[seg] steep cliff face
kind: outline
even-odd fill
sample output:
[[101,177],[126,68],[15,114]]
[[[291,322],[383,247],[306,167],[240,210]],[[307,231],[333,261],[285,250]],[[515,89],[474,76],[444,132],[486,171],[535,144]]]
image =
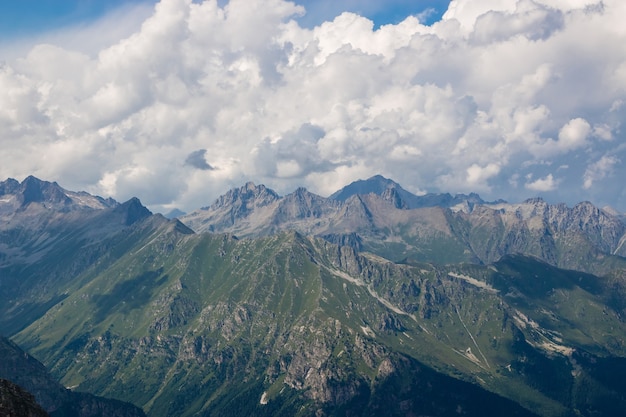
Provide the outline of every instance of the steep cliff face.
[[248,182],[242,187],[233,189],[218,198],[213,204],[181,217],[186,219],[185,223],[195,230],[218,231],[224,230],[237,231],[244,229],[249,222],[257,228],[267,227],[269,212],[271,212],[280,198],[277,193],[263,185],[256,186],[253,182]]
[[4,417],[48,417],[48,415],[40,405],[36,403],[34,396],[15,384],[5,379],[0,379],[0,415]]
[[[492,207],[503,225],[504,249],[501,254],[512,253],[522,253],[535,256],[560,267],[598,273],[605,273],[609,270],[603,264],[604,258],[622,254],[621,244],[626,234],[626,225],[617,217],[598,208],[587,202],[580,203],[571,208],[562,204],[550,205],[539,199],[533,199],[520,204],[497,205]],[[484,233],[493,233],[494,228],[486,227]],[[486,258],[487,261],[495,261],[495,258]],[[475,223],[470,217],[468,221]]]

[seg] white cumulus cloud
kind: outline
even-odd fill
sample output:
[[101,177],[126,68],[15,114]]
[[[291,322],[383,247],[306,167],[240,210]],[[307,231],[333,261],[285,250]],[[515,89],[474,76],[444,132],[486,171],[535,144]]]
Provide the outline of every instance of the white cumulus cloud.
[[[11,46],[0,68],[0,177],[23,178],[31,173],[73,189],[82,189],[122,200],[136,195],[155,210],[192,209],[206,205],[229,188],[253,179],[285,193],[301,185],[321,194],[329,194],[350,181],[381,173],[418,192],[481,192],[485,198],[525,199],[513,185],[528,177],[524,190],[547,192],[572,204],[583,198],[584,190],[613,190],[597,197],[626,212],[626,196],[607,185],[626,173],[619,162],[625,150],[622,122],[626,116],[626,31],[621,17],[626,16],[626,3],[619,0],[592,1],[528,0],[453,0],[442,20],[426,27],[413,15],[398,24],[375,28],[372,22],[352,11],[308,29],[298,23],[306,8],[285,0],[161,0],[150,13],[134,13],[122,20],[118,11],[86,28],[70,28],[57,35]],[[548,166],[572,168],[559,170],[559,179],[541,170]],[[116,30],[113,15],[123,22],[124,30]],[[95,39],[108,27],[113,35]],[[70,42],[73,33],[84,40]],[[581,161],[596,160],[585,168]]]
[[548,174],[546,177],[537,179],[537,180],[525,183],[525,188],[535,191],[544,192],[552,191],[556,189],[559,183],[559,180],[555,179],[552,174]]

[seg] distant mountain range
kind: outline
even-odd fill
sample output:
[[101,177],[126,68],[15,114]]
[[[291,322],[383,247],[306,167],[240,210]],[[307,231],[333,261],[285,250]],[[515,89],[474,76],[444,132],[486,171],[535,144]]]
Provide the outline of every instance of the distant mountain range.
[[316,195],[302,188],[283,197],[262,185],[256,186],[252,183],[230,191],[211,205],[180,217],[181,221],[197,232],[211,232],[232,233],[241,237],[265,236],[286,230],[296,230],[303,234],[319,236],[336,243],[350,243],[355,249],[372,252],[395,262],[467,262],[485,264],[497,261],[506,254],[522,254],[535,256],[555,266],[598,273],[606,272],[611,268],[612,262],[622,262],[626,252],[626,225],[618,215],[595,207],[590,203],[584,202],[570,208],[562,204],[550,205],[540,199],[530,199],[521,203],[485,202],[476,194],[465,195],[433,194],[416,197],[394,182],[378,175],[365,181],[354,182],[327,198]]
[[[414,196],[392,181],[379,176],[349,185],[326,199],[301,188],[283,197],[264,186],[250,183],[230,191],[209,206],[172,220],[150,212],[136,198],[123,203],[65,190],[59,185],[29,177],[21,183],[11,180],[0,183],[0,333],[12,338],[3,345],[17,350],[15,343],[42,362],[61,383],[75,390],[133,403],[151,417],[233,415],[282,416],[398,415],[467,416],[616,416],[626,409],[626,320],[626,288],[625,227],[619,215],[584,202],[570,208],[534,199],[519,203],[485,202],[476,194]],[[20,385],[26,388],[43,373],[23,367]]]
[[[435,193],[430,193],[418,196],[409,192],[404,189],[397,183],[380,175],[376,175],[366,180],[358,180],[346,186],[340,190],[332,194],[329,198],[333,200],[344,201],[355,195],[362,195],[373,194],[388,198],[393,196],[388,193],[393,193],[399,205],[398,208],[405,208],[409,209],[429,207],[443,207],[454,208],[457,210],[471,210],[475,204],[485,204],[478,194],[472,193],[470,195],[460,194],[453,196],[448,193],[441,194]],[[498,203],[504,203],[504,200],[499,200]]]

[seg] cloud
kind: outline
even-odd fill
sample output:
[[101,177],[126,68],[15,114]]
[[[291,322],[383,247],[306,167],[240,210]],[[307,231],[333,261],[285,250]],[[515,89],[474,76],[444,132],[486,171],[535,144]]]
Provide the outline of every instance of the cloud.
[[559,180],[555,180],[552,174],[548,174],[547,176],[525,184],[525,188],[533,191],[546,192],[552,191],[556,189],[560,181]]
[[[378,28],[354,9],[316,26],[303,28],[298,22],[306,9],[284,0],[240,0],[222,1],[161,0],[149,14],[134,13],[117,33],[111,15],[89,27],[69,28],[40,42],[11,44],[11,58],[0,67],[0,177],[24,177],[30,174],[57,181],[70,189],[83,189],[122,200],[136,195],[157,211],[178,207],[187,211],[206,205],[228,189],[251,179],[285,193],[301,185],[321,194],[329,194],[350,181],[381,173],[418,192],[481,192],[485,198],[521,199],[520,190],[542,191],[574,204],[593,183],[595,195],[626,212],[626,196],[602,191],[612,179],[626,175],[622,164],[625,136],[622,124],[626,116],[626,31],[619,17],[626,15],[626,3],[616,0],[600,2],[547,0],[454,0],[441,21],[425,27],[416,16]],[[549,166],[570,166],[555,177],[542,170]],[[97,38],[108,26],[115,35]],[[73,33],[80,42],[69,43]]]
[[208,150],[204,149],[200,149],[190,153],[185,160],[185,164],[191,166],[200,170],[213,170],[214,168],[206,161],[205,156]]
[[581,118],[576,118],[571,120],[560,129],[558,137],[558,147],[565,151],[576,149],[586,145],[586,140],[591,130],[591,127],[587,121]]
[[516,3],[514,11],[497,11],[491,10],[480,15],[476,18],[471,37],[474,42],[485,43],[501,42],[515,36],[523,36],[532,41],[545,40],[563,27],[564,21],[563,12],[544,5],[538,5],[530,0],[521,0]]
[[597,161],[589,165],[585,171],[583,178],[583,189],[589,189],[593,186],[594,182],[601,180],[612,174],[614,169],[615,165],[621,162],[618,158],[609,155],[605,155]]
[[474,164],[467,169],[467,183],[476,187],[480,186],[487,182],[488,179],[493,177],[499,173],[500,169],[499,165],[492,163],[484,167]]

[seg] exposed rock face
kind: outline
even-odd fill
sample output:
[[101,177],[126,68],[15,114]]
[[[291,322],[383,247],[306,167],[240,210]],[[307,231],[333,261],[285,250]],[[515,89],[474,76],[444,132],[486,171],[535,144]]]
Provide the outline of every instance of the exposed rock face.
[[142,205],[138,198],[132,198],[131,199],[113,209],[112,213],[117,216],[121,216],[123,225],[129,226],[137,222],[145,219],[151,216],[152,214],[147,208]]
[[380,175],[376,175],[366,180],[358,180],[344,187],[340,190],[332,194],[329,199],[340,201],[347,201],[351,196],[372,194],[380,196],[384,199],[389,200],[390,195],[393,195],[394,205],[398,208],[406,208],[411,209],[429,207],[444,207],[448,208],[459,207],[464,207],[465,210],[470,211],[476,205],[485,203],[478,194],[472,193],[468,195],[462,194],[458,194],[454,196],[448,193],[439,194],[433,193],[424,194],[419,196],[411,193],[403,188],[397,183]]
[[36,403],[34,396],[17,385],[5,379],[0,379],[0,415],[4,417],[48,417],[47,413],[40,405]]
[[253,182],[249,182],[240,188],[231,190],[224,195],[218,198],[214,204],[215,207],[233,208],[233,217],[237,218],[256,207],[263,207],[279,199],[278,194],[263,185],[256,186]]

